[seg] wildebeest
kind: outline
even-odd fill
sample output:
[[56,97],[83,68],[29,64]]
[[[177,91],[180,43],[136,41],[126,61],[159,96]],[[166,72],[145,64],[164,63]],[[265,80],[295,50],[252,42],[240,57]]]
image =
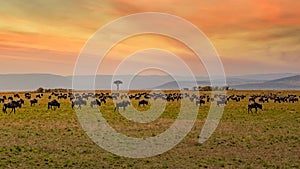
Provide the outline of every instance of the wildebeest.
[[299,99],[297,97],[291,96],[288,98],[288,101],[293,103],[298,101]]
[[[48,109],[53,109],[55,110],[56,108],[60,108],[60,103],[56,100],[55,99],[49,102],[48,103]],[[53,107],[54,107],[55,108],[53,108]]]
[[8,103],[6,103],[4,104],[2,110],[4,113],[7,113],[7,108],[11,108],[12,109],[10,113],[13,111],[15,114],[15,109],[17,108],[21,108],[22,107],[22,103],[18,101],[12,101]]
[[274,103],[278,102],[279,103],[284,102],[288,102],[288,97],[278,96],[275,98],[274,99]]
[[38,104],[38,100],[37,99],[33,99],[31,100],[30,101],[30,105],[32,106],[36,104],[37,102]]
[[241,98],[239,97],[232,97],[231,100],[238,102],[242,101],[241,100]]
[[125,109],[129,104],[130,106],[130,102],[128,101],[124,101],[116,103],[116,107],[115,107],[114,111],[119,110],[120,107],[123,107],[124,112],[125,110]]
[[262,97],[261,98],[260,97],[258,101],[264,103],[265,102],[269,102],[268,98]]
[[72,102],[72,109],[76,106],[74,105],[78,105],[78,109],[79,107],[81,110],[81,105],[86,105],[87,104],[86,100],[81,99],[77,99],[73,101]]
[[249,100],[249,102],[255,102],[255,98],[254,97],[250,97]]
[[138,103],[139,106],[144,105],[142,106],[147,105],[150,103],[148,101],[143,99],[144,100],[140,100]]
[[145,95],[144,96],[145,99],[150,99],[152,97],[148,94],[147,94]]
[[283,99],[279,97],[277,97],[274,99],[274,103],[279,102],[277,103],[281,103],[282,100],[283,102]]
[[260,104],[255,102],[253,103],[248,104],[248,114],[251,110],[251,114],[252,112],[253,114],[252,109],[255,109],[255,113],[257,113],[257,109],[260,108],[258,109],[262,109],[262,104]]
[[30,99],[31,99],[31,94],[29,93],[25,93],[25,98]]
[[100,98],[100,102],[104,103],[105,104],[106,103],[106,99],[104,98]]
[[19,99],[17,102],[21,103],[19,104],[24,104],[24,100],[23,99]]
[[196,100],[196,106],[200,105],[201,106],[203,104],[205,104],[205,101],[201,99],[197,99],[199,100]]
[[227,100],[218,100],[217,102],[217,106],[223,105],[227,104]]
[[5,100],[4,99],[4,98],[0,98],[0,104],[2,102],[3,104]]
[[97,99],[96,99],[92,101],[91,100],[90,106],[93,107],[95,105],[101,106],[101,102]]
[[67,99],[67,94],[63,94],[62,96],[62,94],[56,97],[59,99]]

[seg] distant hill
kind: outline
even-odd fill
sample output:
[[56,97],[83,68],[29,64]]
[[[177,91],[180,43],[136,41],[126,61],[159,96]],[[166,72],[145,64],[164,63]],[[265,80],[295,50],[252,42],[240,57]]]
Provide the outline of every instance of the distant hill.
[[[84,90],[93,88],[93,84],[87,83],[89,81],[95,82],[95,89],[105,90],[116,89],[116,86],[113,85],[113,81],[118,79],[124,82],[120,87],[121,90],[128,89],[135,89],[139,90],[146,89],[172,89],[187,88],[192,89],[195,84],[191,82],[191,78],[182,76],[176,76],[175,79],[179,82],[180,88],[177,83],[171,76],[161,76],[157,75],[143,76],[135,76],[132,80],[132,76],[126,75],[113,76],[109,75],[99,75],[95,76],[76,76],[75,78],[79,79],[79,84],[74,88]],[[35,90],[40,87],[47,88],[65,88],[69,89],[73,88],[72,83],[73,76],[63,76],[48,74],[0,74],[0,91],[14,91]],[[300,75],[288,74],[263,74],[227,77],[226,81],[229,86],[233,88],[242,90],[261,89],[300,89]],[[211,85],[208,77],[196,77],[197,84],[201,86]],[[288,75],[292,75],[293,76],[285,77]]]
[[300,75],[295,75],[297,76],[293,76],[279,79],[272,80],[267,82],[267,83],[271,83],[284,84],[294,85],[299,86],[300,84]]
[[240,78],[246,80],[258,80],[269,81],[271,80],[284,78],[294,76],[298,74],[292,73],[270,73],[268,74],[251,74],[238,76],[234,76],[231,78]]
[[[101,75],[93,76],[87,75],[89,76],[78,76],[74,77],[80,82],[74,87],[77,89],[84,90],[88,89],[89,90],[93,88],[95,84],[95,89],[105,89],[103,90],[115,89],[116,87],[113,83],[114,80],[119,79],[124,82],[120,87],[121,90],[128,89],[150,89],[154,86],[157,86],[173,80],[173,78],[169,76],[155,76],[157,75],[149,76],[135,76],[132,80],[132,76],[124,75],[117,76],[105,75]],[[4,75],[0,75],[0,91],[23,91],[28,90],[30,91],[35,90],[40,87],[47,89],[50,88],[65,88],[69,89],[73,88],[72,84],[73,76],[63,76],[48,74],[6,74]],[[91,81],[93,83],[87,83]]]
[[294,76],[288,77],[272,80],[261,83],[247,84],[236,85],[232,86],[234,89],[243,90],[253,90],[257,89],[264,90],[262,89],[281,90],[287,89],[292,90],[300,90],[300,75],[298,75]]
[[40,87],[47,88],[71,88],[71,80],[63,76],[48,74],[7,74],[5,75],[0,75],[0,90],[3,91],[18,91],[31,90],[35,90]]
[[[239,90],[300,90],[300,75],[296,75],[294,76],[286,77],[267,81],[265,80],[251,80],[251,78],[245,77],[238,78],[234,77],[228,77],[227,79],[227,83],[230,88],[233,88]],[[154,87],[153,89],[173,89],[171,90],[180,89],[178,85],[179,83],[182,87],[181,88],[187,88],[192,89],[194,85],[193,84],[192,82],[188,81],[172,81],[159,86]],[[205,86],[210,85],[209,81],[208,80],[206,81],[197,81],[198,86]],[[262,78],[265,75],[261,75]],[[268,77],[271,79],[273,78]],[[240,78],[245,78],[243,79]]]

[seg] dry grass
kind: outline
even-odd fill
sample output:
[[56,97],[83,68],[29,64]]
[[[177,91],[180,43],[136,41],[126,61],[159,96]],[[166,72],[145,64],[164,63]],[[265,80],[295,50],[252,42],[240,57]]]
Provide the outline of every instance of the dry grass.
[[[0,168],[115,168],[236,168],[300,168],[300,102],[279,104],[269,103],[264,103],[264,110],[257,115],[247,114],[246,107],[249,101],[245,100],[239,103],[231,102],[226,106],[222,119],[217,129],[210,139],[202,145],[198,143],[198,136],[203,125],[210,105],[206,104],[199,109],[198,118],[192,130],[181,143],[166,153],[154,157],[141,159],[133,159],[117,156],[102,149],[92,142],[84,132],[79,123],[75,112],[68,101],[61,101],[62,107],[54,111],[47,110],[47,99],[45,95],[36,106],[30,107],[27,100],[24,107],[17,110],[16,114],[0,114]],[[130,136],[139,137],[148,137],[156,135],[162,132],[172,124],[178,113],[179,102],[169,103],[165,112],[154,122],[147,124],[136,124],[124,118],[117,113],[113,113],[113,103],[110,102],[100,108],[103,115],[116,130]],[[235,91],[235,93],[242,93],[247,95],[272,92],[270,91]],[[281,91],[282,96],[293,93],[300,95],[300,91]],[[139,108],[144,111],[150,107]],[[137,107],[137,102],[133,102],[134,106]]]

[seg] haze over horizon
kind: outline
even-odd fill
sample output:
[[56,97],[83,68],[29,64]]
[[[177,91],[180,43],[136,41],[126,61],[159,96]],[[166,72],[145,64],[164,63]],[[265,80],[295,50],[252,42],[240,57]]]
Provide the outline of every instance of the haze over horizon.
[[[132,74],[95,74],[91,75],[87,74],[80,75],[68,74],[64,75],[60,74],[46,73],[42,73],[35,72],[31,73],[0,73],[0,75],[45,75],[62,76],[66,77],[77,76],[132,76]],[[296,73],[288,72],[273,72],[271,73],[259,73],[241,74],[229,75],[226,77],[235,77],[250,76],[254,76],[259,75],[257,76],[270,75],[274,75],[275,77],[279,75],[284,75],[289,76],[300,75],[300,72],[294,72]],[[137,76],[169,76],[171,75],[163,74],[140,74]],[[208,75],[197,75],[194,77],[208,77]],[[179,75],[175,75],[174,76],[184,77],[188,77],[190,76]]]
[[[300,53],[300,14],[298,10],[300,6],[300,1],[269,0],[265,1],[253,0],[237,1],[233,0],[211,1],[196,1],[192,0],[184,1],[177,0],[157,1],[140,1],[136,2],[125,0],[114,0],[90,1],[76,0],[72,1],[64,0],[33,0],[29,3],[25,1],[12,0],[0,2],[0,10],[0,51],[0,58],[2,62],[0,74],[12,74],[43,73],[67,76],[73,74],[76,59],[85,43],[99,28],[120,17],[140,12],[161,12],[178,16],[190,22],[204,32],[215,47],[223,63],[226,76],[254,74],[285,73],[299,73]],[[148,34],[131,37],[115,45],[105,57],[96,73],[111,75],[123,60],[137,51],[143,51],[136,54],[136,58],[127,66],[128,72],[122,72],[125,74],[129,72],[133,66],[148,63],[159,66],[169,64],[169,68],[177,75],[181,76],[180,69],[169,62],[163,54],[157,55],[162,59],[153,59],[153,53],[142,50],[150,48],[156,48],[168,51],[176,55],[198,76],[207,76],[205,68],[190,49],[177,40],[159,35]],[[145,70],[139,74],[146,75],[158,75],[167,73],[157,70]],[[113,32],[117,34],[122,34],[127,32],[129,28],[124,26],[123,32]],[[155,25],[167,24],[174,25],[170,22]]]

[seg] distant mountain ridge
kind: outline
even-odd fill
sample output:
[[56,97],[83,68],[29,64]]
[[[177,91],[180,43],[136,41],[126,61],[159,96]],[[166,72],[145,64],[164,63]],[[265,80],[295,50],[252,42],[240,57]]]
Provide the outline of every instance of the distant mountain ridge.
[[[172,89],[187,88],[192,89],[195,84],[190,79],[192,78],[181,76],[176,76],[177,83],[171,76],[150,75],[146,76],[135,76],[132,80],[132,76],[128,75],[120,75],[116,76],[108,75],[98,75],[94,76],[77,76],[74,78],[80,78],[79,83],[76,89],[80,89],[84,90],[88,89],[92,89],[93,85],[87,82],[95,82],[95,89],[104,90],[116,89],[116,85],[113,85],[113,80],[120,79],[124,83],[120,86],[120,90],[129,89],[127,88],[140,90],[145,89]],[[0,74],[0,91],[16,91],[35,90],[40,87],[47,88],[65,88],[69,89],[73,88],[72,83],[73,76],[64,76],[49,74]],[[283,74],[263,74],[239,76],[229,76],[226,80],[229,87],[240,90],[249,90],[278,89],[285,89],[300,90],[300,75],[288,73]],[[210,85],[209,77],[196,77],[196,84],[202,86]]]
[[261,80],[268,81],[278,79],[289,77],[291,77],[299,74],[291,73],[269,73],[267,74],[250,74],[239,76],[232,76],[236,78],[241,78],[247,80]]
[[282,82],[288,83],[286,82],[292,83],[298,85],[300,85],[300,83],[299,78],[300,80],[300,75],[296,75],[294,76],[288,77],[272,80],[268,82],[279,83],[284,83]]
[[0,75],[0,90],[3,91],[17,91],[22,90],[20,91],[29,90],[34,90],[40,87],[47,88],[71,88],[71,84],[72,84],[71,80],[66,77],[57,75],[47,74],[6,74],[4,75]]
[[270,90],[274,89],[279,90],[300,90],[300,75],[296,75],[294,76],[288,77],[272,80],[261,83],[248,84],[244,84],[238,85],[233,86],[233,88],[240,90]]

